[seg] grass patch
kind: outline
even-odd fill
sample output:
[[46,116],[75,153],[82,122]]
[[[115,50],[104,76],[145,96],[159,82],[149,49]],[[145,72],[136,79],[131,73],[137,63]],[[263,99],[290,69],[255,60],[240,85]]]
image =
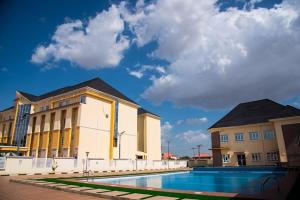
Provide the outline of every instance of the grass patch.
[[113,191],[121,191],[131,193],[135,193],[146,194],[156,196],[161,196],[174,197],[182,199],[187,198],[191,199],[212,200],[219,200],[238,199],[243,199],[245,198],[233,197],[235,198],[228,197],[208,196],[206,195],[196,194],[178,193],[174,192],[160,191],[146,190],[135,188],[126,188],[118,186],[112,186],[102,185],[87,183],[76,182],[70,181],[66,179],[54,178],[44,178],[42,179],[38,179],[40,180],[57,183],[60,183],[68,185],[73,185],[83,187],[88,187],[96,189],[105,189]]

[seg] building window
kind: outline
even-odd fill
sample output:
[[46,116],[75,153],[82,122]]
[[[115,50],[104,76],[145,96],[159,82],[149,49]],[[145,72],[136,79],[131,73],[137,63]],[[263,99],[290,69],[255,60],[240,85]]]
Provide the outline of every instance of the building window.
[[276,152],[268,152],[267,155],[267,160],[270,161],[278,161],[278,153]]
[[223,143],[227,143],[228,141],[228,135],[226,134],[222,134],[224,135],[220,135],[220,142]]
[[80,103],[82,103],[86,104],[86,96],[80,96]]
[[238,141],[243,141],[243,133],[236,133],[235,136],[235,140]]
[[113,140],[113,147],[117,147],[118,145],[118,140],[119,139],[115,138]]
[[259,138],[259,133],[257,132],[249,132],[249,136],[250,140],[255,141],[253,140],[258,140]]
[[273,140],[274,138],[274,132],[270,130],[265,130],[264,133],[264,139],[269,140]]
[[252,153],[252,161],[257,162],[257,161],[261,161],[261,153]]
[[61,139],[60,143],[61,141],[61,146],[65,145],[64,144],[64,137],[59,138]]
[[228,154],[224,154],[222,155],[223,163],[227,163],[230,162],[230,155]]

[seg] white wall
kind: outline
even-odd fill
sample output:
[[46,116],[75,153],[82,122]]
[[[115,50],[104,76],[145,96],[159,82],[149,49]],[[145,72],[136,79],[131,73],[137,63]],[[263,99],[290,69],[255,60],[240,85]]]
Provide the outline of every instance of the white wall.
[[87,96],[86,100],[86,104],[81,104],[81,110],[79,122],[80,130],[79,134],[78,157],[84,157],[86,156],[85,152],[90,152],[89,157],[94,158],[99,158],[108,159],[109,157],[110,126],[111,114],[111,104],[107,102],[98,100]]
[[[47,174],[53,171],[51,166],[57,166],[55,173],[67,172],[68,173],[78,172],[82,173],[86,168],[86,158],[70,159],[72,158],[56,158],[53,160],[52,158],[48,158],[14,157],[6,157],[4,163],[4,167],[0,171],[0,175],[7,174],[13,175],[18,174],[31,174],[38,173]],[[114,160],[92,159],[88,159],[88,170],[95,172],[126,170],[132,171],[137,170],[155,169],[182,168],[187,167],[187,161],[165,161],[137,160]]]

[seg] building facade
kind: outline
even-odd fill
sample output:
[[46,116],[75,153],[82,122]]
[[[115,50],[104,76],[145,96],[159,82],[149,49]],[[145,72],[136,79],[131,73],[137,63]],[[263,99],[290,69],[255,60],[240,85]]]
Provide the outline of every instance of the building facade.
[[85,82],[63,88],[38,96],[18,91],[16,93],[15,105],[0,112],[0,152],[17,152],[24,155],[42,158],[57,157],[85,157],[88,151],[90,158],[117,159],[138,159],[160,160],[161,154],[161,146],[160,117],[143,109],[136,103],[100,79],[96,78]]
[[212,143],[213,165],[216,166],[233,166],[256,165],[279,165],[300,166],[300,110],[289,105],[285,106],[264,98],[264,100],[262,100],[244,103],[240,104],[208,129],[211,134]]

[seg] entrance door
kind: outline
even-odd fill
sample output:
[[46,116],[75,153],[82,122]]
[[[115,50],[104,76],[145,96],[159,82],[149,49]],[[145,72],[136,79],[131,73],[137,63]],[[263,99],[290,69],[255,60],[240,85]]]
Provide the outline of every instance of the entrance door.
[[237,155],[238,165],[241,166],[245,166],[246,165],[246,161],[245,154],[239,154]]

